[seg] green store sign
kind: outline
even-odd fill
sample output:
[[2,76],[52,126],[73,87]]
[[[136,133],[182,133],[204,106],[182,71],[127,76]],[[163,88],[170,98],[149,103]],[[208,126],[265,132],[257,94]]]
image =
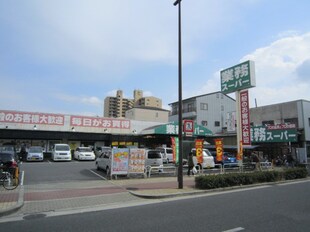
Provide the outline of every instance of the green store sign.
[[295,128],[295,124],[294,126],[280,125],[276,125],[278,126],[259,126],[251,127],[251,142],[254,143],[262,143],[269,142],[267,143],[278,142],[296,142],[297,140],[297,129]]
[[221,92],[225,94],[232,93],[241,90],[250,88],[255,86],[256,85],[255,76],[255,71],[254,62],[252,61],[247,61],[226,69],[220,72],[221,80]]
[[[178,135],[179,129],[178,123],[170,123],[168,124],[162,125],[157,127],[154,129],[154,133],[157,134]],[[194,131],[193,136],[209,136],[213,135],[212,131],[202,126],[195,124],[194,127]]]

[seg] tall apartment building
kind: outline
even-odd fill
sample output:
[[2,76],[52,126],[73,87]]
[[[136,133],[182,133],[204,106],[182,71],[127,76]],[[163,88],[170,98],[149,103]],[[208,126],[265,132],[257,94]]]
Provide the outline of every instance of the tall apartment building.
[[128,99],[123,97],[123,92],[122,90],[118,90],[115,97],[106,97],[104,101],[104,117],[109,117],[118,118],[125,117],[125,111],[132,108],[134,104],[134,100],[132,99]]
[[148,97],[143,97],[143,91],[141,90],[134,90],[133,97],[133,99],[128,99],[123,97],[123,92],[122,90],[118,90],[115,97],[106,97],[104,101],[104,117],[111,117],[116,118],[125,117],[125,113],[126,111],[135,107],[146,107],[157,108],[161,109],[162,107],[162,100],[158,98],[150,96]]

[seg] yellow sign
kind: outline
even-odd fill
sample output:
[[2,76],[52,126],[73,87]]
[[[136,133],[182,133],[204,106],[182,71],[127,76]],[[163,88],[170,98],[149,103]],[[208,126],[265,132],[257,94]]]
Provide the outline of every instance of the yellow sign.
[[203,141],[202,139],[199,139],[195,140],[196,156],[198,164],[199,163],[203,163]]
[[216,160],[218,161],[222,161],[223,159],[223,139],[215,139],[216,153]]
[[240,149],[239,153],[238,153],[236,158],[238,159],[236,160],[242,160],[243,158],[243,145],[241,140],[239,144],[240,147],[238,148],[240,148],[239,151]]

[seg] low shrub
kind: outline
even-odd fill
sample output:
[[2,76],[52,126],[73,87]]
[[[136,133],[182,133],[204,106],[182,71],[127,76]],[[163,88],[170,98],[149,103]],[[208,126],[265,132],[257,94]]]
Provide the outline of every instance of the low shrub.
[[195,179],[195,187],[199,189],[209,189],[229,187],[241,185],[247,185],[259,183],[280,181],[284,179],[287,180],[302,178],[306,178],[308,175],[307,168],[291,168],[281,171],[265,171],[261,172],[243,173],[233,173],[227,174],[211,175],[207,175],[197,176]]
[[284,170],[283,176],[285,180],[290,180],[302,178],[306,178],[308,176],[308,172],[306,168],[302,167],[298,167],[296,168],[292,168]]

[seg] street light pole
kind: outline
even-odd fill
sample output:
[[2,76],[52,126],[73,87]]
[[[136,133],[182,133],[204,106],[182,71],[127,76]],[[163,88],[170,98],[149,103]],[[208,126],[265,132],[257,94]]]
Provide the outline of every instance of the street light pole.
[[178,175],[178,187],[179,189],[183,189],[183,138],[182,115],[182,67],[181,38],[181,0],[177,0],[174,2],[174,6],[178,5],[178,91],[179,95],[178,104],[178,121],[179,125],[178,128],[179,149],[179,154]]

